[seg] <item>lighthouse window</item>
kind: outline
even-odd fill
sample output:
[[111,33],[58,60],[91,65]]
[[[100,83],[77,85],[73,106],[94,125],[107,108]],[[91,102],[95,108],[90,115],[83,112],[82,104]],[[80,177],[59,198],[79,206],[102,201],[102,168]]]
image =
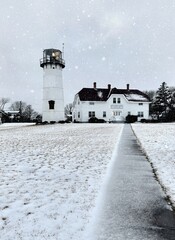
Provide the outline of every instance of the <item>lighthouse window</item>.
[[47,102],[49,103],[49,109],[54,109],[55,101],[51,100]]

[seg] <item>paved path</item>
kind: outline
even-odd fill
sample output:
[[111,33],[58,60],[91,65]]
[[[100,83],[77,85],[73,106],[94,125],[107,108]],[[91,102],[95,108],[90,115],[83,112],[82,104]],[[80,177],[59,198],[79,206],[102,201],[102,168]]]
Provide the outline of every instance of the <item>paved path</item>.
[[150,164],[141,150],[133,133],[130,125],[126,124],[124,127],[119,144],[118,155],[113,167],[111,176],[108,183],[99,216],[98,215],[94,229],[95,235],[94,240],[160,240],[164,239],[171,240],[175,240],[175,215],[170,208],[164,199],[164,195],[162,190],[154,177]]

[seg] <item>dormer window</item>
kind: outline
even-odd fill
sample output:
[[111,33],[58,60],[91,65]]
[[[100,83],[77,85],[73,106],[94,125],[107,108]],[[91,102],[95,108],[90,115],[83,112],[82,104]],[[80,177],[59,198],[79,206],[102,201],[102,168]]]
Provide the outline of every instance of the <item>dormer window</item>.
[[49,109],[54,109],[55,101],[51,100],[47,102],[49,103]]

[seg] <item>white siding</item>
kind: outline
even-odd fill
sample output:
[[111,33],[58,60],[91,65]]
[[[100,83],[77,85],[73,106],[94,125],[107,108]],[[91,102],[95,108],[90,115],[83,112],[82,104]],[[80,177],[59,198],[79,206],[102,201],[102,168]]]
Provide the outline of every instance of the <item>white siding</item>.
[[[47,122],[53,121],[57,121],[64,120],[64,100],[63,91],[62,72],[62,68],[58,66],[52,65],[48,65],[47,67],[45,66],[43,70],[43,117],[42,121],[49,121]],[[49,103],[47,103],[51,100],[55,101],[54,109],[49,109]]]
[[[114,94],[110,96],[110,97],[106,102],[104,101],[90,101],[92,102],[87,101],[81,102],[79,99],[78,95],[76,95],[74,102],[73,116],[73,120],[75,120],[81,122],[88,122],[89,118],[89,112],[91,111],[95,111],[95,116],[99,119],[103,119],[106,121],[114,120],[119,121],[125,121],[125,119],[128,114],[129,111],[131,115],[138,115],[138,112],[143,112],[144,117],[138,117],[138,121],[140,121],[140,119],[144,118],[148,119],[149,115],[149,102],[140,102],[144,104],[140,105],[139,106],[139,102],[131,101],[127,100],[124,95],[120,94]],[[117,98],[116,99],[116,103],[113,103],[113,98]],[[103,117],[103,112],[106,112],[106,117]],[[80,118],[76,117],[78,116],[78,112],[80,112]],[[117,102],[118,97],[119,99],[120,97],[120,103]]]

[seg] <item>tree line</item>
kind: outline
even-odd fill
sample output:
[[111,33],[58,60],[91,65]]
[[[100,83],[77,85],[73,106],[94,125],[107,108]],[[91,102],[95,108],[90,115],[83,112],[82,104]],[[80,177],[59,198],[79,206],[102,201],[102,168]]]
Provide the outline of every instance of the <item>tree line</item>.
[[[9,121],[18,122],[29,122],[33,121],[40,122],[42,121],[42,116],[37,112],[33,109],[31,105],[26,103],[27,102],[20,101],[16,101],[11,104],[7,111],[4,110],[6,105],[10,102],[10,98],[0,98],[0,118],[2,122],[11,122]],[[72,116],[72,111],[73,105],[74,104],[70,103],[66,105],[64,111],[65,109],[65,118],[69,121],[73,120],[72,119],[71,114]],[[14,116],[11,112],[11,111],[16,113]],[[13,119],[10,117],[13,116]]]
[[[16,101],[11,104],[9,108],[9,111],[5,111],[5,105],[9,103],[10,101],[10,99],[8,98],[0,98],[0,110],[1,118],[2,122],[8,122],[13,120],[13,122],[28,122],[33,121],[40,117],[41,117],[38,112],[35,111],[30,104],[28,104],[22,101]],[[16,114],[12,114],[11,112],[16,112]],[[13,115],[13,119],[11,118]]]

